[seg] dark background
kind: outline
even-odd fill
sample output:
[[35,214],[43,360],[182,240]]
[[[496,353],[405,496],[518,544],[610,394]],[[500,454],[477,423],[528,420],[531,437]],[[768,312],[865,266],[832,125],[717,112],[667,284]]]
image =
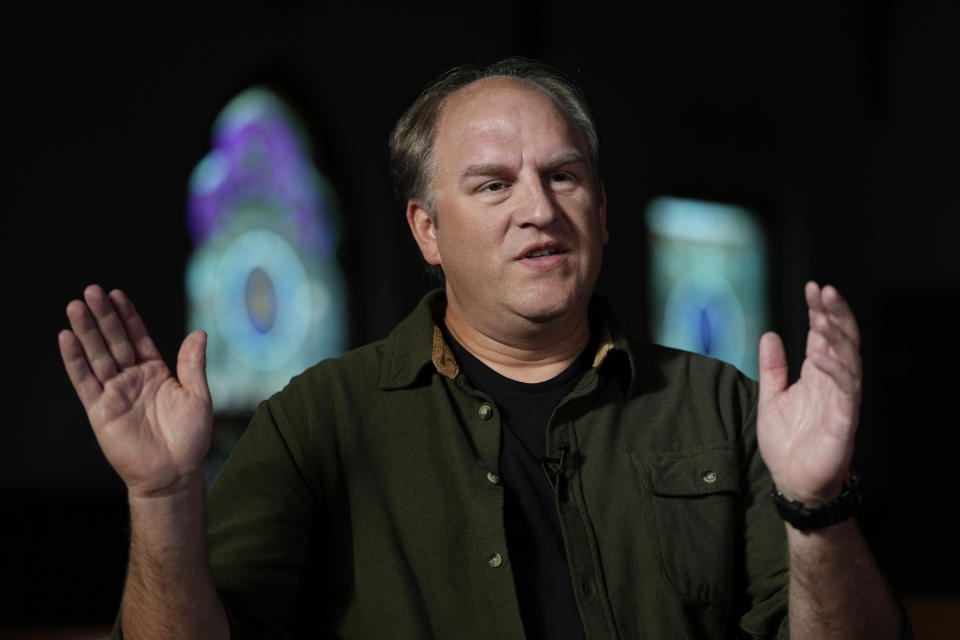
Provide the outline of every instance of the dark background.
[[599,123],[611,236],[600,284],[639,335],[646,333],[644,206],[650,197],[663,193],[745,203],[763,215],[772,237],[773,328],[784,334],[793,366],[799,365],[805,335],[802,284],[811,278],[836,284],[854,307],[862,326],[865,394],[855,463],[865,483],[864,530],[884,572],[902,596],[958,595],[954,513],[958,503],[957,333],[960,302],[958,80],[957,10],[949,5],[900,2],[638,4],[629,14],[614,10],[611,2],[538,1],[519,4],[375,7],[251,1],[174,10],[169,3],[144,3],[135,9],[37,8],[8,15],[4,137],[13,197],[6,238],[5,378],[14,381],[0,451],[0,576],[0,627],[109,623],[116,610],[124,569],[127,528],[123,487],[101,455],[60,362],[55,334],[66,325],[63,307],[91,281],[125,289],[137,303],[168,362],[173,359],[185,328],[183,272],[190,247],[185,228],[186,184],[191,170],[208,149],[213,118],[238,91],[263,83],[285,96],[309,127],[316,160],[338,190],[345,227],[339,256],[349,282],[352,345],[383,337],[432,283],[422,271],[388,174],[386,141],[391,125],[428,81],[453,64],[526,54],[559,65],[582,84]]

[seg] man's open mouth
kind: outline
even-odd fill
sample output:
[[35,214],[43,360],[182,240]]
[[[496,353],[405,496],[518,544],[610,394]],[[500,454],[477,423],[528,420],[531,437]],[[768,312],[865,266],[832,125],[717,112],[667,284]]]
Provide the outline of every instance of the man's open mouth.
[[524,258],[531,259],[536,258],[540,258],[565,252],[561,249],[539,249],[537,250],[531,251],[524,255]]

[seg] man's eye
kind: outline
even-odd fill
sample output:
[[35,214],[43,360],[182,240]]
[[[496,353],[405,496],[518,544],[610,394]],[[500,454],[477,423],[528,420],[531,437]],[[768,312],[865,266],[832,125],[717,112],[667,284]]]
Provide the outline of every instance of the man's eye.
[[558,172],[550,175],[549,179],[550,183],[566,187],[566,186],[571,185],[575,182],[574,176],[568,173],[564,172]]
[[505,188],[505,184],[501,182],[494,182],[488,184],[484,186],[483,190],[490,192],[497,192],[502,190]]

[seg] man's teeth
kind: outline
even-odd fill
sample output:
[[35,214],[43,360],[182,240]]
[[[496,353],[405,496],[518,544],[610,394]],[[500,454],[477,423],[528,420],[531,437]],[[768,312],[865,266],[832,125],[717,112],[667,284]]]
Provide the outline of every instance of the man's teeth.
[[551,249],[543,249],[541,250],[533,251],[525,255],[526,258],[535,258],[544,257],[549,255],[553,255],[559,252],[559,251]]

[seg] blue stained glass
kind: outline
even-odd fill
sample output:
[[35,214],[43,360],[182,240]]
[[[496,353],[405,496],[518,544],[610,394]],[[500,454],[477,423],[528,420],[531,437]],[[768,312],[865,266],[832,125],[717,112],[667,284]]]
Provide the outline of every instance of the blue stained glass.
[[734,205],[662,196],[652,201],[647,210],[651,262],[649,290],[653,337],[656,342],[726,360],[754,378],[757,374],[757,347],[759,339],[768,322],[766,255],[765,236],[754,215],[746,209]]
[[251,322],[256,330],[265,334],[269,332],[273,325],[276,318],[277,308],[276,292],[269,274],[260,267],[255,267],[249,272],[246,284],[246,307]]
[[701,349],[704,354],[709,355],[711,354],[711,335],[710,318],[706,309],[701,309],[700,322],[701,345]]

